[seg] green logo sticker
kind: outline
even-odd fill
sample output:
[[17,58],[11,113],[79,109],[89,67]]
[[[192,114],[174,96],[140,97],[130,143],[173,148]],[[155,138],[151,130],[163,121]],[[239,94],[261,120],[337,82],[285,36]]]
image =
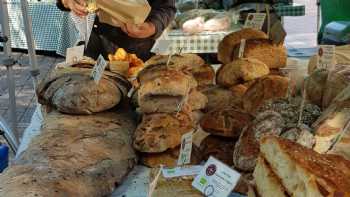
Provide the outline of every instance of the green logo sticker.
[[207,181],[203,176],[200,180],[200,184],[202,185],[206,185],[207,183]]

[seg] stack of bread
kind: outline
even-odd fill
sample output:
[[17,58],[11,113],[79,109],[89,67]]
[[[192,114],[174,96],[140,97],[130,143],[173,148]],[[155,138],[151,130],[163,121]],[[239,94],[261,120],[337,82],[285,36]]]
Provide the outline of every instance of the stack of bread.
[[[179,153],[179,147],[181,143],[181,136],[189,132],[195,131],[198,120],[196,112],[204,108],[207,103],[207,97],[197,90],[198,84],[206,84],[213,80],[214,71],[208,67],[200,57],[192,54],[186,54],[182,55],[176,55],[171,58],[168,64],[168,56],[155,56],[146,63],[146,68],[139,73],[138,78],[137,102],[139,110],[142,114],[142,121],[138,126],[134,134],[134,148],[142,153],[141,162],[147,166],[153,167],[157,167],[161,164],[168,166],[176,166]],[[194,150],[192,154],[192,163],[201,162]]]
[[[260,147],[261,151],[257,164],[253,174],[256,186],[257,196],[266,197],[277,196],[275,197],[294,196],[350,196],[350,161],[347,160],[340,156],[319,154],[312,150],[291,141],[277,137],[267,136],[262,139]],[[249,196],[254,196],[250,194]]]

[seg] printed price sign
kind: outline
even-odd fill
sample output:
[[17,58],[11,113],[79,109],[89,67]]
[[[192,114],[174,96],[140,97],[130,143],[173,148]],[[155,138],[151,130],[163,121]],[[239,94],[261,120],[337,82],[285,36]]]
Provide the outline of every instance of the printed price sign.
[[244,52],[246,44],[246,39],[242,39],[240,43],[239,54],[238,58],[239,56],[239,58],[243,58],[244,54]]
[[107,63],[105,59],[104,59],[102,55],[101,54],[98,58],[96,63],[92,71],[91,76],[96,83],[99,83],[100,80],[107,65]]
[[192,186],[202,192],[205,196],[209,197],[227,197],[232,191],[238,182],[241,175],[237,172],[232,169],[213,157],[210,157],[203,168],[200,173],[195,179],[192,183]]
[[84,52],[84,45],[82,45],[73,47],[67,49],[66,54],[66,63],[70,63],[74,62],[73,63],[77,62],[82,59]]
[[163,176],[166,178],[170,178],[186,176],[191,176],[199,174],[200,171],[202,170],[203,166],[198,165],[194,165],[194,166],[170,168],[164,168],[163,171]]
[[182,136],[181,142],[180,153],[178,159],[177,165],[181,166],[184,165],[189,164],[191,160],[192,145],[193,137],[193,131],[187,133]]
[[321,45],[319,46],[318,55],[318,68],[330,70],[332,69],[335,63],[335,46],[333,45]]
[[251,28],[259,30],[261,30],[263,26],[266,16],[266,14],[264,13],[249,13],[245,22],[244,27],[245,28]]
[[158,40],[154,46],[151,51],[152,52],[156,54],[164,54],[168,52],[170,45],[171,47],[172,42],[169,40]]

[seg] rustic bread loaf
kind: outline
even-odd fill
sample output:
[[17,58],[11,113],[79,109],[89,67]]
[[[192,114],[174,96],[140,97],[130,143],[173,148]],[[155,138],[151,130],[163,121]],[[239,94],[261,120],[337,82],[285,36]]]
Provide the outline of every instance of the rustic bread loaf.
[[208,160],[210,156],[212,156],[218,159],[224,163],[229,166],[233,166],[232,157],[235,143],[233,139],[216,136],[210,135],[209,135],[202,141],[199,148],[198,149],[199,153],[202,157],[203,160]]
[[318,106],[322,107],[322,101],[325,89],[326,89],[326,84],[328,75],[328,71],[324,69],[317,69],[309,76],[305,79],[304,86],[306,93],[307,100],[312,103]]
[[244,96],[243,101],[243,106],[245,110],[249,112],[253,112],[257,110],[263,103],[269,100],[281,98],[286,97],[288,93],[288,82],[289,82],[288,78],[280,76],[274,75],[268,75],[257,80],[247,91]]
[[143,113],[147,113],[162,112],[169,113],[173,112],[180,111],[183,104],[187,102],[189,93],[192,88],[195,88],[191,82],[190,76],[186,75],[179,71],[169,71],[168,73],[142,84],[138,91],[138,101],[140,109]]
[[189,132],[194,129],[193,121],[189,114],[183,112],[170,114],[166,113],[162,113],[146,114],[143,116],[141,124],[139,124],[134,134],[134,140],[133,144],[135,149],[141,152],[152,153],[160,153],[166,151],[166,150],[175,148],[181,144],[181,139],[182,135]]
[[331,71],[330,71],[326,84],[323,97],[323,109],[325,109],[330,105],[334,98],[346,88],[350,83],[350,65],[338,65]]
[[251,115],[235,107],[226,106],[226,107],[221,108],[211,111],[204,115],[201,121],[201,126],[203,130],[214,135],[226,137],[237,138],[239,137],[241,133],[243,128],[250,123],[254,119]]
[[233,95],[235,98],[243,98],[244,95],[248,89],[248,87],[242,84],[238,84],[240,85],[236,85],[229,88],[230,92],[231,90]]
[[[141,156],[140,160],[142,164],[148,167],[152,168],[156,168],[162,165],[165,167],[169,167],[169,168],[178,166],[177,165],[177,163],[180,152],[179,147],[172,149],[168,149],[167,151],[160,153],[142,153]],[[202,155],[195,146],[192,146],[191,161],[190,165],[195,165],[199,164],[202,160]]]
[[216,82],[220,85],[225,87],[229,87],[242,83],[256,79],[266,75],[269,74],[269,69],[265,64],[260,61],[256,59],[250,58],[242,58],[233,61],[220,67],[220,68],[217,73]]
[[188,104],[192,111],[200,110],[205,108],[208,102],[208,98],[202,93],[195,89],[192,89],[190,93],[189,94],[187,104]]
[[262,155],[270,165],[272,170],[280,179],[283,185],[286,189],[289,195],[294,196],[350,196],[350,161],[347,160],[340,156],[334,155],[326,155],[317,153],[314,151],[289,140],[272,136],[261,139],[260,151]]
[[55,111],[45,114],[42,127],[40,133],[29,143],[28,148],[17,157],[12,165],[5,173],[0,175],[0,196],[5,197],[38,196],[38,197],[55,196],[65,196],[92,197],[109,196],[114,190],[116,185],[120,184],[124,178],[136,163],[137,158],[132,147],[132,141],[131,137],[135,127],[131,112],[123,112],[121,109],[118,113],[112,112],[106,112],[85,116],[69,115],[61,114]]
[[194,67],[188,71],[194,78],[197,81],[198,85],[198,86],[202,86],[214,84],[215,75],[215,71],[213,67],[209,65],[205,64],[201,66]]
[[198,90],[204,94],[208,99],[208,103],[204,111],[208,112],[225,106],[232,105],[240,105],[241,103],[241,98],[239,97],[235,97],[232,91],[228,89],[221,87],[217,85],[209,85],[211,86],[207,86],[199,88]]
[[278,176],[275,174],[269,165],[261,155],[257,160],[257,163],[253,174],[256,185],[257,193],[258,191],[259,196],[264,197],[287,197],[288,195]]
[[[265,39],[257,39],[253,40],[247,40],[245,49],[243,57],[248,58],[253,58],[259,60],[264,63],[271,69],[282,68],[286,66],[287,64],[287,51],[284,45],[279,45],[273,44],[271,40]],[[239,46],[240,45],[236,46],[236,51],[238,51],[239,47]]]
[[81,64],[76,67],[68,67],[56,69],[44,80],[38,85],[37,92],[40,104],[51,105],[61,112],[71,114],[90,114],[105,111],[114,107],[121,102],[122,99],[127,96],[127,93],[130,88],[130,83],[123,77],[117,74],[110,73],[106,71],[105,72],[98,84],[90,78],[91,68],[84,68],[84,65]]
[[264,32],[250,28],[245,28],[239,31],[235,32],[234,32],[224,37],[224,39],[219,43],[218,50],[218,60],[224,64],[227,64],[231,62],[235,58],[234,55],[234,51],[238,44],[238,46],[239,46],[242,39],[250,40],[251,39],[267,39],[268,37]]
[[280,135],[284,126],[284,121],[281,115],[275,112],[270,111],[266,111],[258,115],[256,119],[252,123],[245,127],[236,144],[234,149],[233,160],[235,168],[240,169],[238,170],[246,171],[250,172],[254,170],[259,153],[259,142],[261,137],[265,135]]
[[[171,58],[168,67],[173,69],[180,70],[190,70],[197,67],[201,66],[205,64],[205,61],[199,56],[195,54],[173,54]],[[147,67],[153,65],[166,65],[168,61],[169,57],[168,55],[155,55],[147,61],[145,62],[145,66]]]
[[313,125],[315,129],[315,133],[316,143],[314,150],[320,153],[324,153],[328,151],[332,145],[341,134],[342,131],[345,127],[347,123],[350,119],[350,109],[349,111],[350,103],[350,87],[347,87],[335,98],[330,106],[325,110],[324,110],[322,114]]

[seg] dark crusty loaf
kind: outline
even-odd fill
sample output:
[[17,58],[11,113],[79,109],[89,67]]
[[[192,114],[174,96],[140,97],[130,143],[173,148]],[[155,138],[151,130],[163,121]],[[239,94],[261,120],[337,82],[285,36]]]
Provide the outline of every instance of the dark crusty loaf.
[[228,107],[219,108],[215,110],[211,111],[204,115],[201,121],[201,126],[205,131],[210,133],[214,135],[226,137],[237,138],[239,137],[244,127],[249,124],[254,119],[251,115],[241,110],[231,106],[232,107],[226,106]]
[[239,31],[235,32],[234,32],[224,37],[224,39],[219,43],[218,50],[218,60],[224,64],[230,63],[234,58],[234,51],[236,46],[239,45],[242,39],[250,40],[251,39],[267,39],[268,37],[264,32],[250,28],[245,28]]
[[273,136],[262,138],[260,148],[262,155],[270,165],[274,173],[280,178],[283,185],[286,189],[289,195],[294,196],[350,196],[350,161],[347,160],[340,156],[320,154],[314,151],[289,140]]
[[276,75],[269,75],[256,80],[254,83],[247,91],[244,96],[243,101],[243,106],[246,111],[250,112],[254,112],[266,101],[272,99],[282,98],[287,96],[288,92],[288,85],[289,81],[288,78]]
[[307,100],[312,103],[321,107],[322,107],[322,100],[324,93],[326,85],[328,75],[328,71],[325,69],[316,69],[311,75],[306,78],[304,83],[304,87],[306,91]]
[[134,134],[134,140],[133,144],[135,149],[141,152],[152,153],[160,153],[165,151],[169,149],[175,148],[181,144],[181,139],[182,135],[189,132],[194,129],[193,121],[190,115],[183,112],[170,114],[166,113],[162,113],[146,114],[143,116],[141,124],[139,124]]
[[266,111],[258,115],[254,122],[252,123],[244,129],[238,141],[235,146],[233,157],[234,166],[238,169],[244,171],[248,171],[250,172],[254,170],[259,153],[259,141],[262,136],[267,135],[280,135],[284,126],[284,121],[281,115],[275,112],[270,111]]

